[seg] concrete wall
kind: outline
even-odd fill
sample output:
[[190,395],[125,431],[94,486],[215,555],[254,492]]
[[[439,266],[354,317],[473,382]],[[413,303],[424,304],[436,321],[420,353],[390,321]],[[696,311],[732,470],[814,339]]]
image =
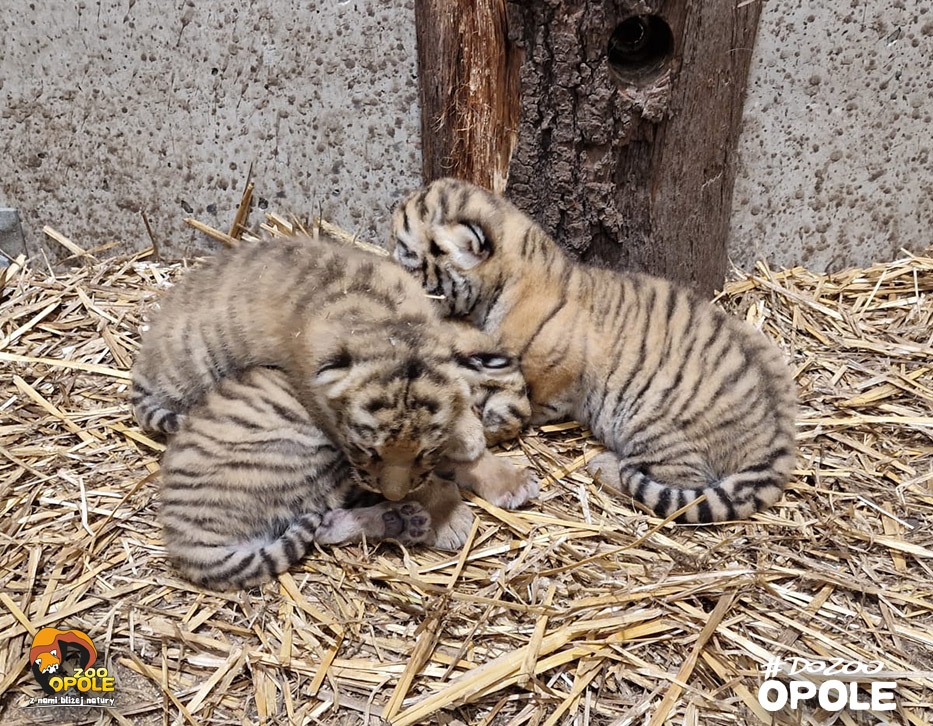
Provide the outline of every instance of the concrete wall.
[[85,248],[123,239],[141,248],[149,244],[139,211],[146,211],[158,237],[171,254],[184,254],[204,240],[182,222],[188,215],[227,229],[252,164],[260,205],[282,212],[323,213],[346,228],[370,236],[386,229],[391,201],[420,183],[420,144],[412,0],[377,2],[373,0],[253,0],[249,3],[195,2],[191,0],[33,0],[29,3],[0,0],[0,207],[20,207],[30,249],[37,250],[43,224],[50,224]]
[[894,258],[902,247],[916,252],[933,244],[933,142],[933,8],[927,3],[904,0],[853,0],[845,3],[820,0],[770,0],[764,9],[755,50],[739,152],[740,163],[735,187],[730,252],[735,263],[746,269],[761,257],[778,266],[804,265],[813,269],[832,269]]
[[[252,163],[261,207],[307,215],[320,211],[344,227],[371,238],[385,234],[389,209],[402,192],[420,184],[420,151],[412,0],[255,0],[249,4],[146,0],[34,0],[28,4],[0,0],[0,207],[20,207],[31,251],[37,250],[43,224],[50,224],[87,249],[119,239],[141,248],[149,244],[139,213],[146,210],[165,249],[178,256],[207,243],[182,222],[189,215],[226,229]],[[933,175],[930,148],[933,83],[933,11],[907,0],[862,0],[836,4],[806,0],[766,1],[754,58],[742,138],[730,245],[732,260],[746,268],[762,256],[775,265],[805,264],[816,269],[890,258],[902,247],[918,250],[932,243]]]

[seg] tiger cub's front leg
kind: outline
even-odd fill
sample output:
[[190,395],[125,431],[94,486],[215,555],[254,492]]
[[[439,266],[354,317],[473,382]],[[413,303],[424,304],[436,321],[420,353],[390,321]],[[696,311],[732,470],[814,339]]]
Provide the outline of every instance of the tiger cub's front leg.
[[487,451],[481,458],[475,461],[456,465],[454,472],[455,481],[460,487],[474,492],[484,499],[497,506],[507,509],[518,508],[539,494],[540,488],[537,474],[530,468],[516,466],[504,458],[498,457]]
[[[481,421],[486,443],[490,446],[516,438],[531,417],[532,411],[524,378],[516,358],[503,351],[494,339],[474,326],[461,321],[447,320],[445,323],[452,336],[458,362],[470,388],[472,404],[472,418]],[[452,477],[460,487],[472,491],[497,506],[511,509],[519,507],[539,493],[537,475],[529,469],[517,467],[506,459],[496,457],[487,450],[480,457],[468,459],[449,456]]]
[[473,524],[474,516],[462,498],[456,483],[439,475],[435,474],[427,485],[414,492],[411,498],[426,511],[430,519],[430,530],[422,541],[426,544],[444,550],[458,550],[465,544]]
[[478,461],[451,465],[454,470],[447,474],[435,474],[432,481],[412,494],[411,499],[423,508],[430,520],[429,531],[421,542],[439,549],[453,551],[460,549],[466,542],[474,521],[473,513],[461,497],[460,488],[470,489],[497,506],[514,509],[538,494],[537,477],[530,470],[520,469],[487,451]]

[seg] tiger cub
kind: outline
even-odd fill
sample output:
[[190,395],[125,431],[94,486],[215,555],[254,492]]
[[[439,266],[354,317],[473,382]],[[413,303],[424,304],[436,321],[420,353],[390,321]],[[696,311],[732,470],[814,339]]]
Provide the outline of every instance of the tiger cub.
[[[304,558],[312,545],[391,538],[408,545],[419,543],[455,550],[464,544],[474,518],[461,499],[453,479],[504,506],[517,506],[538,493],[536,480],[517,469],[499,466],[496,457],[462,465],[459,472],[435,475],[435,480],[404,502],[366,501],[377,498],[358,487],[346,457],[312,421],[283,372],[259,366],[223,379],[183,419],[180,430],[169,439],[162,463],[161,516],[167,553],[181,573],[197,584],[214,589],[244,588],[269,580]],[[531,416],[524,381],[514,360],[494,350],[488,336],[469,325],[449,326],[456,336],[455,351],[470,384],[472,407],[483,422],[487,440],[492,444],[515,436]]]
[[358,507],[363,493],[353,483],[349,463],[320,428],[315,426],[283,372],[258,366],[220,381],[185,417],[178,432],[169,440],[161,465],[162,486],[160,514],[168,556],[183,575],[195,583],[213,589],[247,588],[270,579],[302,560],[315,541],[324,544],[390,537],[409,545],[429,539],[431,521],[427,512],[417,502],[380,502]]
[[[487,452],[483,424],[473,410],[469,385],[450,328],[443,324],[415,281],[390,261],[324,236],[291,238],[270,243],[246,243],[219,253],[203,266],[192,271],[163,297],[161,308],[144,335],[132,373],[131,399],[138,422],[146,429],[171,433],[179,430],[187,411],[224,377],[254,366],[281,367],[313,422],[348,459],[358,484],[397,502],[423,486],[443,460],[501,473],[507,465]],[[512,472],[491,490],[495,492],[513,485],[518,491],[502,493],[503,503],[526,498],[536,489],[532,474]]]
[[705,523],[746,517],[778,500],[794,463],[795,390],[789,369],[776,347],[753,329],[673,283],[643,274],[627,274],[577,264],[532,220],[505,199],[461,180],[441,179],[405,199],[393,215],[392,255],[431,294],[444,298],[437,303],[445,314],[464,317],[497,338],[505,351],[519,358],[528,385],[535,424],[570,416],[587,425],[608,450],[593,459],[589,467],[604,483],[621,488],[663,518],[694,502],[678,521]]

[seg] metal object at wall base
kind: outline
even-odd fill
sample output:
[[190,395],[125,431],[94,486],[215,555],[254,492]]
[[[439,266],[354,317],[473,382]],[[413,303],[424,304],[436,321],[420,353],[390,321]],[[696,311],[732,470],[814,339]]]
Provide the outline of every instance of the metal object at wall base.
[[20,214],[18,208],[6,208],[0,207],[0,267],[7,267],[11,261],[26,253],[25,237],[23,231]]

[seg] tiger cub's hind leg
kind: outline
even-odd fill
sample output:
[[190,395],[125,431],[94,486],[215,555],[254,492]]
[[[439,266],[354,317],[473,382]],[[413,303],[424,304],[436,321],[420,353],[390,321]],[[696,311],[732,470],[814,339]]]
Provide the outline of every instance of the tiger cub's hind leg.
[[648,463],[641,457],[623,458],[610,450],[606,450],[591,458],[586,464],[586,468],[590,475],[608,485],[624,491],[629,489],[631,485],[630,479],[638,472],[653,481],[659,482],[659,486],[666,486],[673,489],[701,489],[716,482],[717,478],[703,458],[697,453],[682,453],[679,458],[661,464],[655,463]]
[[372,506],[347,509],[335,509],[327,512],[315,533],[315,541],[324,544],[337,544],[365,539],[373,540],[394,539],[406,545],[421,543],[428,539],[431,531],[431,518],[426,509],[418,502],[405,501],[401,502],[382,502]]
[[585,465],[588,473],[594,478],[609,486],[619,490],[624,490],[619,471],[621,463],[621,459],[613,452],[609,450],[605,450],[588,460]]

